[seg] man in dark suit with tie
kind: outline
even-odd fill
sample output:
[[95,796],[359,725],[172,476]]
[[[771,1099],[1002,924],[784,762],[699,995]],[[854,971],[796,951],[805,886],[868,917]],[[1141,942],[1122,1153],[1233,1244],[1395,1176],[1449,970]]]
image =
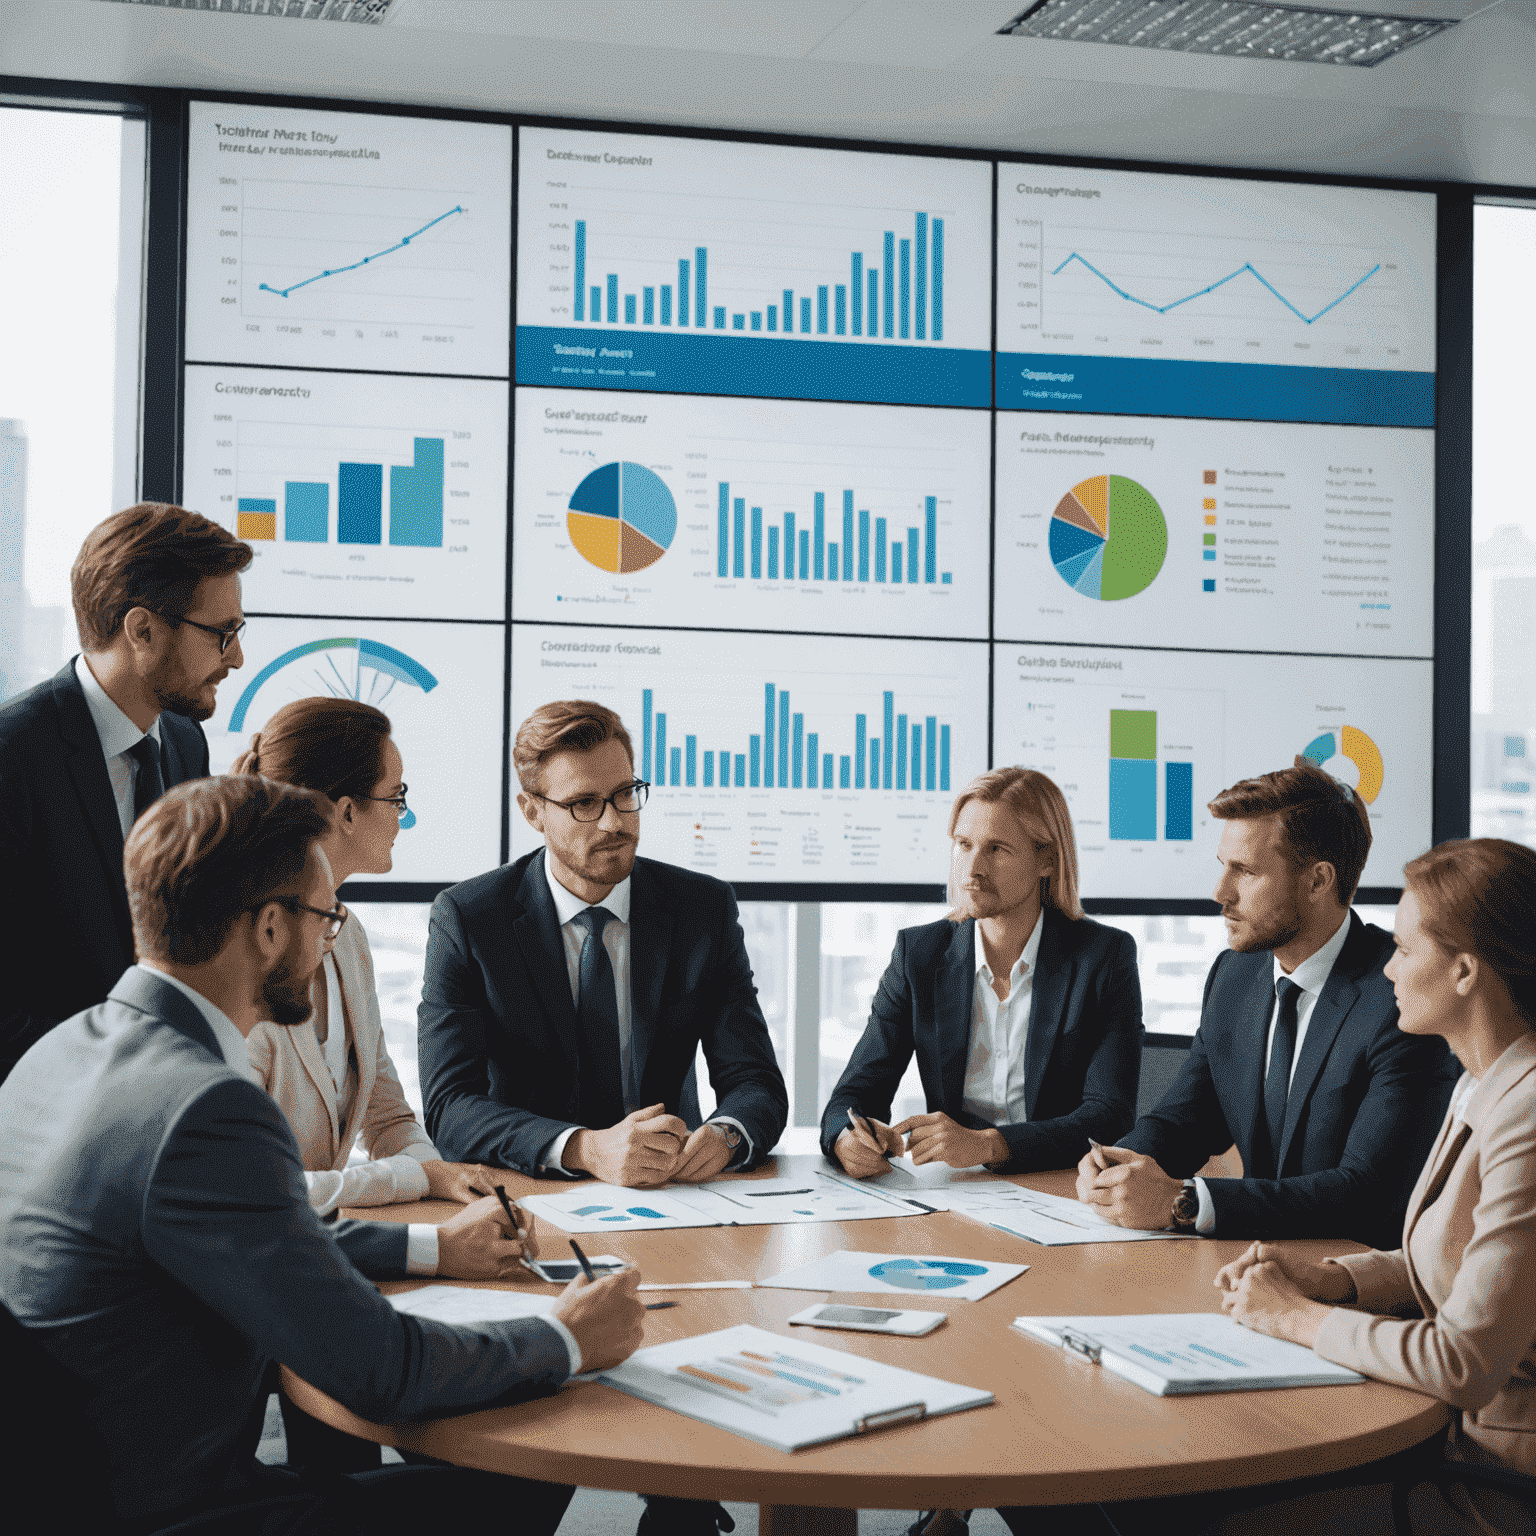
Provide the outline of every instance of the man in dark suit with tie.
[[[1453,1083],[1443,1041],[1401,1034],[1393,988],[1382,972],[1394,948],[1391,934],[1362,922],[1349,906],[1370,850],[1371,832],[1364,804],[1349,788],[1300,757],[1294,767],[1241,782],[1217,796],[1208,808],[1225,823],[1218,853],[1223,872],[1213,895],[1221,904],[1230,943],[1208,974],[1200,1024],[1184,1066],[1163,1100],[1114,1147],[1090,1152],[1079,1164],[1078,1195],[1119,1225],[1144,1229],[1170,1227],[1226,1237],[1335,1237],[1397,1247],[1409,1194],[1443,1115]],[[1242,1178],[1195,1178],[1206,1161],[1235,1143],[1244,1163]]]
[[0,1010],[0,1081],[35,1040],[59,1021],[102,1000],[134,957],[122,866],[124,841],[137,816],[167,788],[208,774],[208,749],[199,722],[213,715],[218,682],[243,663],[239,635],[244,626],[238,576],[251,562],[253,552],[216,523],[181,507],[143,503],[108,518],[88,535],[71,572],[72,597],[82,653],[54,677],[0,707],[0,916],[0,965],[8,979]]

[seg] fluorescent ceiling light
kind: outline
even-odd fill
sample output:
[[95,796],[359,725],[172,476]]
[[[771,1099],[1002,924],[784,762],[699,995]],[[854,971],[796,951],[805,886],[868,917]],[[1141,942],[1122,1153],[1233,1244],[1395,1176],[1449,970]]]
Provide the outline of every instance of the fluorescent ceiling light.
[[1456,24],[1454,20],[1337,12],[1232,0],[1037,0],[998,33],[1063,41],[1090,42],[1220,56],[1369,67]]
[[111,3],[137,4],[182,10],[348,22],[379,25],[384,22],[395,0],[111,0]]

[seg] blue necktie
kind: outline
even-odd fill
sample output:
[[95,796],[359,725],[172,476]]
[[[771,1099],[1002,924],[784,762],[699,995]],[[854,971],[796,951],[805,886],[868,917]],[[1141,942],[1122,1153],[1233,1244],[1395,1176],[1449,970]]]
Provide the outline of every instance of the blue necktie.
[[571,919],[585,930],[578,968],[577,1034],[578,1052],[578,1122],[592,1129],[602,1129],[616,1124],[625,1114],[615,977],[602,934],[613,914],[603,907],[591,906]]
[[1278,1005],[1264,1092],[1265,1119],[1273,1168],[1268,1177],[1279,1178],[1279,1159],[1298,1024],[1298,1004],[1302,989],[1292,980],[1282,977],[1277,984]]
[[128,752],[138,765],[134,785],[134,821],[138,819],[148,807],[164,794],[166,786],[162,766],[161,748],[153,737],[146,734]]

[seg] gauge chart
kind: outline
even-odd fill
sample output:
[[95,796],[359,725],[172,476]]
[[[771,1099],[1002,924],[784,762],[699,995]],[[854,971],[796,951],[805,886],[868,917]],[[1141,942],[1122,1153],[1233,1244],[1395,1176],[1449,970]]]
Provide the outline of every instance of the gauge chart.
[[582,479],[571,498],[566,523],[573,547],[590,564],[606,572],[633,573],[651,566],[668,551],[677,530],[677,508],[670,489],[654,471],[634,462],[616,462],[601,466]]
[[1383,758],[1375,742],[1362,730],[1346,724],[1337,731],[1330,730],[1317,735],[1300,754],[1356,790],[1367,805],[1373,804],[1382,790],[1385,774]]
[[1049,531],[1049,555],[1062,580],[1086,597],[1105,602],[1133,597],[1151,585],[1162,568],[1168,541],[1167,527],[1161,509],[1149,491],[1133,479],[1117,475],[1099,475],[1078,483],[1055,507]]

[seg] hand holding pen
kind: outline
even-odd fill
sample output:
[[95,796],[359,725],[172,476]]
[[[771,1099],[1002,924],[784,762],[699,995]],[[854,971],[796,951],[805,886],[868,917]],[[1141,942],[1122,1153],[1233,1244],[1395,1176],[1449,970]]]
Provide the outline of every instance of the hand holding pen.
[[875,1176],[891,1171],[887,1157],[901,1155],[902,1139],[892,1128],[877,1121],[871,1122],[855,1115],[850,1106],[846,1111],[850,1129],[840,1133],[833,1148],[838,1161],[847,1173],[859,1179]]

